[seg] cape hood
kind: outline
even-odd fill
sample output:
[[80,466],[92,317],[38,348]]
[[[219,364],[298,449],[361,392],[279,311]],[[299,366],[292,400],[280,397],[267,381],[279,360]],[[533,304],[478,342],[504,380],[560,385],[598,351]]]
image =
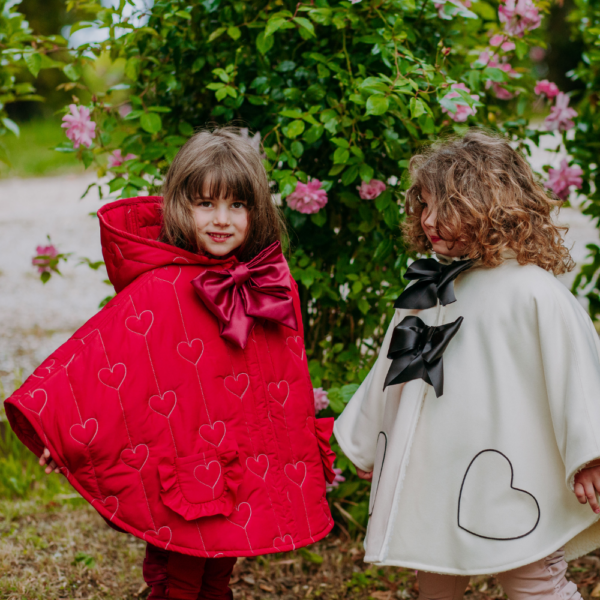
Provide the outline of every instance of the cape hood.
[[217,259],[189,252],[159,241],[162,224],[162,197],[150,196],[125,199],[104,205],[97,213],[100,223],[102,250],[109,278],[117,293],[122,290],[139,276],[153,269],[174,264],[183,264],[210,266],[220,265],[222,268],[238,262],[236,258]]

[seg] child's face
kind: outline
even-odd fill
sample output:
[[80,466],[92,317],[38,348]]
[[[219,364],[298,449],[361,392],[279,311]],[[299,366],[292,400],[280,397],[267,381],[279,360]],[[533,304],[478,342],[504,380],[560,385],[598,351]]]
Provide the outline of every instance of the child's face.
[[464,255],[466,244],[462,241],[448,242],[441,238],[437,229],[437,207],[434,199],[427,190],[422,189],[420,201],[423,207],[421,218],[421,225],[432,246],[433,251],[438,254],[451,257],[459,257]]
[[202,197],[197,198],[193,207],[193,214],[202,249],[213,256],[225,256],[237,249],[245,240],[248,227],[248,209],[245,202],[232,198],[210,198],[206,192]]

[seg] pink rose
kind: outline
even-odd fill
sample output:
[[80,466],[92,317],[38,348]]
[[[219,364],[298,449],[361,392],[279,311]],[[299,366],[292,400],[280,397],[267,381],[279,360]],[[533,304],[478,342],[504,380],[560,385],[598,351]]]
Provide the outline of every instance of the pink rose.
[[63,123],[61,127],[66,129],[66,135],[73,143],[74,148],[77,149],[82,144],[88,148],[92,145],[92,140],[96,134],[95,130],[96,126],[95,122],[91,121],[89,109],[83,106],[78,107],[74,104],[69,105],[71,113],[66,115],[62,118]]
[[335,488],[339,487],[339,483],[344,482],[346,478],[341,475],[342,471],[342,469],[337,468],[333,468],[334,474],[335,472],[335,477],[334,481],[330,484],[331,483],[326,483],[326,491],[328,492]]
[[579,114],[573,109],[569,107],[570,99],[568,95],[560,91],[556,96],[555,105],[551,107],[550,115],[545,120],[545,126],[547,131],[565,131],[574,127],[574,123],[571,119]]
[[523,37],[525,30],[532,30],[538,28],[541,23],[541,17],[537,8],[531,0],[505,0],[507,1],[498,8],[500,22],[504,23],[505,30],[507,34]]
[[133,154],[129,153],[124,157],[122,156],[122,152],[120,149],[116,149],[108,158],[108,167],[112,168],[120,166],[126,161],[136,158],[138,157]]
[[317,413],[327,408],[329,405],[328,393],[321,388],[313,388],[314,398],[314,402],[315,412]]
[[312,214],[316,213],[326,205],[328,201],[326,190],[321,189],[322,184],[318,179],[313,179],[306,184],[298,182],[294,191],[287,198],[288,205],[293,209],[301,213],[308,214]]
[[357,186],[360,198],[366,200],[371,200],[377,198],[380,194],[386,190],[386,184],[382,181],[376,179],[372,179],[367,183],[363,181],[360,186]]
[[495,82],[493,82],[491,87],[496,97],[501,100],[509,100],[514,98],[514,94],[505,88],[501,85]]
[[530,59],[535,62],[539,62],[544,59],[546,55],[546,51],[542,48],[538,46],[535,46],[530,49],[529,54]]
[[507,40],[506,36],[497,34],[490,38],[489,42],[491,47],[495,47],[500,46],[503,51],[508,52],[514,50],[517,46],[511,41]]
[[[470,115],[476,115],[476,108],[466,105],[459,93],[455,91],[452,91],[444,96],[444,97],[449,99],[460,98],[461,104],[456,104],[457,111],[454,113],[442,106],[442,112],[447,113],[450,118],[456,122],[465,122]],[[455,90],[460,89],[465,91],[470,94],[470,89],[463,83],[459,83],[457,84],[452,84],[451,89]],[[480,96],[471,94],[471,98],[478,100]]]
[[41,245],[36,248],[37,255],[32,260],[32,265],[38,268],[38,273],[50,272],[52,269],[52,259],[54,259],[60,254],[54,245],[42,246]]
[[538,82],[533,91],[538,95],[546,95],[547,99],[551,99],[558,95],[559,91],[558,87],[553,83],[547,80],[543,80]]
[[548,172],[548,180],[544,185],[553,191],[557,196],[563,200],[568,198],[571,185],[577,189],[581,189],[583,181],[581,177],[583,173],[582,169],[577,165],[569,167],[566,159],[562,159],[559,169],[550,168]]
[[128,103],[122,105],[118,108],[118,112],[121,117],[125,117],[126,116],[131,112],[132,112],[132,105]]
[[442,19],[448,20],[452,19],[452,15],[445,11],[445,5],[453,5],[460,9],[461,8],[470,8],[472,4],[471,0],[447,0],[447,3],[434,3],[434,6],[438,12],[438,17]]

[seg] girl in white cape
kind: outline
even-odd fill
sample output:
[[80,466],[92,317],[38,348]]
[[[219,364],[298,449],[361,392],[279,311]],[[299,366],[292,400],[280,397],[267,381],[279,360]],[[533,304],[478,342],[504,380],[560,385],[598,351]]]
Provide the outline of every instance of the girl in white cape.
[[365,561],[417,569],[421,600],[459,600],[468,585],[470,575],[496,573],[510,600],[529,598],[580,599],[576,586],[565,579],[566,561],[600,547],[600,509],[595,491],[600,490],[600,342],[590,318],[567,289],[554,277],[575,266],[551,215],[560,202],[548,196],[523,157],[504,140],[472,130],[463,137],[439,144],[411,160],[412,187],[407,191],[405,238],[414,251],[437,254],[437,259],[421,259],[412,264],[404,277],[413,281],[395,303],[396,310],[375,365],[335,424],[336,439],[363,479],[372,479]]

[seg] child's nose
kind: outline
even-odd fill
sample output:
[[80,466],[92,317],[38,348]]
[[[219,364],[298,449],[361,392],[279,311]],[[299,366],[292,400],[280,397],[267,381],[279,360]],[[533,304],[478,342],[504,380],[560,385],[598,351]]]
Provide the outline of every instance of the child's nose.
[[224,207],[219,207],[215,213],[214,220],[215,224],[224,225],[229,225],[229,211]]

